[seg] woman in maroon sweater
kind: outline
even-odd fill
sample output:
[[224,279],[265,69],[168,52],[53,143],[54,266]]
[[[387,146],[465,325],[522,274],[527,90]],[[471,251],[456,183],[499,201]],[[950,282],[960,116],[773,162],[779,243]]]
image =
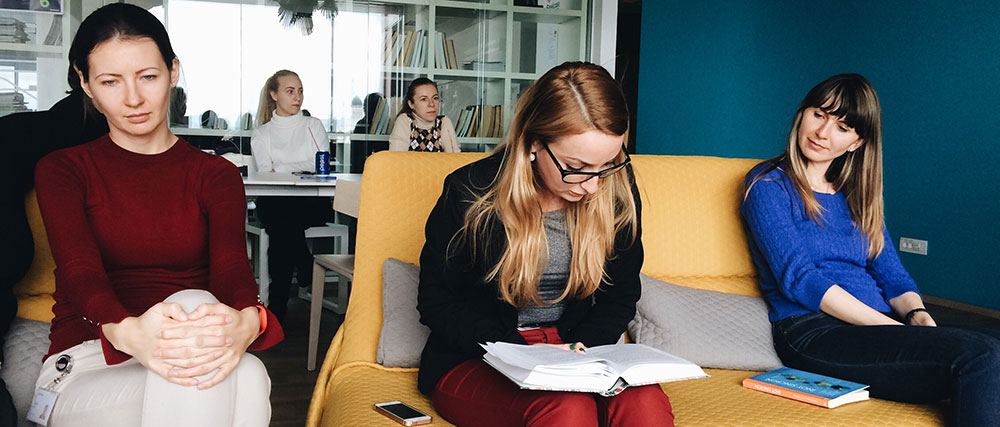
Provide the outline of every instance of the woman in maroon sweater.
[[71,70],[77,72],[89,103],[106,116],[111,133],[92,142],[43,157],[36,170],[36,190],[56,266],[56,289],[50,348],[36,386],[60,393],[51,414],[43,414],[50,425],[268,425],[270,382],[263,364],[246,350],[267,348],[282,339],[281,327],[259,303],[244,244],[245,197],[240,177],[234,166],[223,159],[200,152],[171,133],[167,123],[169,91],[179,80],[179,64],[161,22],[138,6],[116,3],[98,9],[82,23],[70,49]]

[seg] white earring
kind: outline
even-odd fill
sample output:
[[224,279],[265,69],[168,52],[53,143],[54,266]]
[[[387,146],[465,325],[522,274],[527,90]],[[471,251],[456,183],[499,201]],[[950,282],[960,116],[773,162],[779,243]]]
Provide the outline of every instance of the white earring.
[[536,159],[536,154],[533,152],[532,151],[529,155],[529,158],[531,162],[534,162]]

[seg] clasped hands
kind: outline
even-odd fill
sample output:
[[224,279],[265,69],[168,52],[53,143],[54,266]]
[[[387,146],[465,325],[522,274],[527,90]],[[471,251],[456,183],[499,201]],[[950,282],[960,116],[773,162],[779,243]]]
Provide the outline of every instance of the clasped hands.
[[[260,323],[258,310],[254,305],[239,311],[221,303],[199,305],[194,311],[187,313],[177,303],[158,303],[138,317],[129,317],[118,323],[102,325],[106,337],[118,349],[132,356],[148,369],[173,383],[185,386],[195,386],[199,389],[207,389],[224,380],[236,367],[248,347],[256,338]],[[213,373],[208,379],[202,376]]]

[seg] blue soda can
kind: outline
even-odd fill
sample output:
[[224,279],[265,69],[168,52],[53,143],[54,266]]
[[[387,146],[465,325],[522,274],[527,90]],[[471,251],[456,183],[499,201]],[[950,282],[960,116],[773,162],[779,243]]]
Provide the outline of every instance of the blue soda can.
[[315,158],[315,173],[319,175],[328,175],[330,172],[329,168],[330,158],[330,151],[317,151]]

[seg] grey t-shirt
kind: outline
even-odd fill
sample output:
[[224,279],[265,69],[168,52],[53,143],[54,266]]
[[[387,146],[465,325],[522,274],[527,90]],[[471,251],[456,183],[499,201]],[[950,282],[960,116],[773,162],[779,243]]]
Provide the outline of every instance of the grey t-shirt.
[[[571,265],[572,251],[565,210],[559,210],[546,213],[543,217],[543,223],[546,233],[549,256],[548,263],[539,283],[539,294],[543,301],[551,301],[559,297],[565,289],[568,279]],[[556,303],[539,306],[530,304],[519,312],[518,319],[518,327],[549,326],[557,322],[561,317],[565,307],[565,300]]]

